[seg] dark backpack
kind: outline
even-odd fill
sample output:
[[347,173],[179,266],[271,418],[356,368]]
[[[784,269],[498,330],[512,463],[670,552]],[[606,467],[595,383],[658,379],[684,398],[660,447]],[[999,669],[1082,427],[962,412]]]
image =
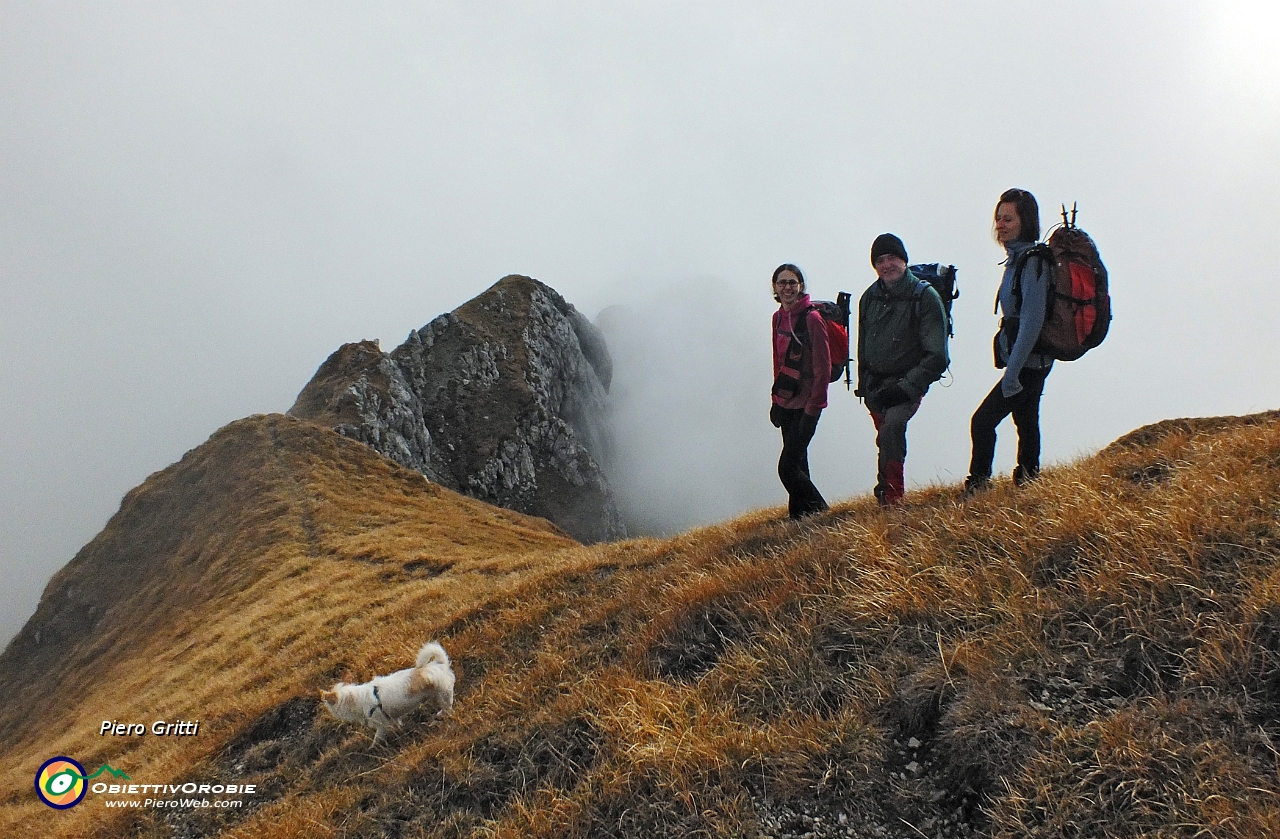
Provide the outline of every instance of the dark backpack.
[[1071,220],[1067,222],[1067,210],[1063,205],[1063,222],[1049,237],[1046,243],[1037,244],[1023,253],[1016,266],[1012,290],[1021,312],[1021,276],[1029,257],[1034,254],[1055,267],[1050,273],[1051,286],[1047,291],[1044,323],[1033,351],[1063,361],[1076,360],[1090,349],[1099,345],[1107,335],[1111,318],[1108,275],[1094,242],[1086,232],[1075,226],[1075,207],[1071,212]]
[[[954,265],[944,266],[938,263],[912,265],[908,266],[908,270],[916,277],[916,285],[912,294],[911,324],[913,328],[918,328],[921,302],[926,288],[933,287],[940,297],[944,311],[944,324],[949,338],[954,336],[951,312],[952,302],[960,296],[956,280],[956,269]],[[859,320],[859,340],[862,340],[865,311],[862,305],[866,298],[860,301]],[[862,351],[860,347],[859,352],[862,358]],[[864,396],[860,392],[855,395]]]
[[[945,314],[948,337],[955,337],[952,318],[952,302],[960,296],[956,280],[956,269],[954,265],[942,265],[938,263],[908,265],[910,272],[933,287],[941,299]],[[912,316],[918,321],[920,299],[924,290],[922,285],[918,284],[913,296],[915,303]]]
[[[922,298],[926,287],[932,286],[939,296],[943,306],[948,337],[954,337],[953,323],[951,314],[952,302],[960,296],[956,280],[956,269],[954,265],[943,266],[939,263],[908,265],[908,270],[918,279],[912,295],[913,306],[912,311],[912,325],[917,326],[919,322],[919,312]],[[862,319],[865,313],[860,309],[859,317],[860,333]]]

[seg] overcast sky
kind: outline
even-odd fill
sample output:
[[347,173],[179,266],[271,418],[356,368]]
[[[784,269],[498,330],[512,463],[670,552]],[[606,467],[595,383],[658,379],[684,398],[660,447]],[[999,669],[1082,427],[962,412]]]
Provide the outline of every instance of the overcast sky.
[[[767,425],[769,276],[779,262],[800,263],[817,297],[870,284],[869,243],[884,230],[902,236],[913,260],[954,262],[961,285],[949,387],[934,386],[910,429],[909,485],[962,480],[968,459],[967,419],[997,377],[989,358],[1000,253],[989,232],[998,193],[1016,185],[1038,195],[1047,228],[1059,203],[1075,201],[1112,274],[1115,322],[1105,345],[1049,377],[1043,404],[1046,462],[1071,460],[1142,424],[1173,416],[1239,414],[1278,407],[1276,246],[1280,199],[1280,8],[1274,2],[804,3],[141,2],[66,3],[0,0],[0,569],[0,638],[8,638],[32,612],[47,578],[101,529],[126,492],[237,417],[287,409],[318,366],[342,342],[379,337],[384,349],[513,272],[549,283],[591,318],[616,305],[604,321],[616,345],[622,501],[653,530],[684,527],[786,499],[776,477],[777,433]],[[875,480],[873,430],[856,398],[834,389],[811,453],[816,483],[832,500],[866,492]],[[1011,432],[1003,426],[998,467],[1011,466]]]

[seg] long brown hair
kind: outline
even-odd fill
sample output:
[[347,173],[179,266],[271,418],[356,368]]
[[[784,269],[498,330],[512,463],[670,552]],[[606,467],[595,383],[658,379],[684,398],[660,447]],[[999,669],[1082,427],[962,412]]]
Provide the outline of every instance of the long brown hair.
[[1002,193],[993,212],[993,236],[994,234],[994,216],[998,213],[1000,205],[1006,203],[1014,203],[1020,222],[1019,241],[1037,242],[1040,236],[1040,225],[1038,204],[1034,196],[1029,192],[1023,189],[1013,188]]

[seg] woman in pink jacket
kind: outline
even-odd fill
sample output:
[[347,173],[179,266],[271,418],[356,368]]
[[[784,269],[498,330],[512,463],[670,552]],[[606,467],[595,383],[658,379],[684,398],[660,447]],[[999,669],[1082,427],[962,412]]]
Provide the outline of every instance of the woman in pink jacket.
[[782,431],[783,447],[778,466],[779,476],[789,495],[789,516],[794,520],[826,510],[828,505],[810,479],[807,455],[807,447],[815,432],[821,412],[826,406],[831,364],[826,328],[821,315],[811,304],[800,269],[793,264],[783,264],[774,271],[772,282],[774,297],[781,305],[773,317],[773,360],[774,380],[770,418],[773,425]]

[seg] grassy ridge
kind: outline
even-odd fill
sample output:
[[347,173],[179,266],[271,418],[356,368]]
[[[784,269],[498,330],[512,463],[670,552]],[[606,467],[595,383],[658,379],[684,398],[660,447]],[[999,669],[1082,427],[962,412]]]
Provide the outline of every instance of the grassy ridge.
[[[479,520],[490,507],[410,487],[405,471],[382,465],[354,480],[348,466],[308,461],[309,534],[240,558],[272,568],[230,603],[202,615],[204,658],[157,658],[150,647],[122,663],[99,687],[116,693],[57,712],[60,741],[46,728],[12,740],[19,767],[0,816],[3,835],[37,823],[64,836],[752,836],[789,831],[836,836],[1280,836],[1280,420],[1268,415],[1236,421],[1170,423],[1144,430],[1021,491],[1003,485],[966,504],[945,486],[910,494],[907,508],[885,513],[863,498],[799,526],[768,510],[678,537],[582,548],[512,517]],[[29,794],[30,774],[52,747],[89,762],[118,761],[149,782],[198,777],[261,785],[256,807],[239,812],[111,815],[91,801],[53,820]],[[403,666],[428,636],[443,639],[459,670],[458,705],[447,721],[416,719],[385,746],[316,710],[315,689],[337,678],[362,679]],[[176,696],[212,722],[209,735],[177,745],[156,738],[127,751],[83,734],[104,707],[151,709]],[[460,523],[450,536],[430,529],[452,515]],[[778,822],[783,808],[810,821]]]

